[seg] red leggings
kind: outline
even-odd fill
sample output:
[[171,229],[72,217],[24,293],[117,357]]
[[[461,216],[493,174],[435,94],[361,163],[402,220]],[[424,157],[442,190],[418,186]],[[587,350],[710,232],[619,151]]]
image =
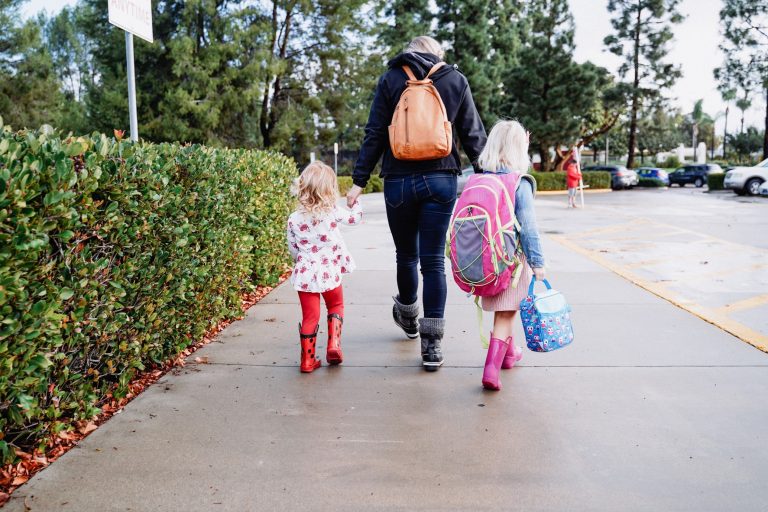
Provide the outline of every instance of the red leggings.
[[[319,323],[320,315],[320,293],[303,292],[299,291],[299,298],[301,305],[303,317],[301,327],[301,334],[310,334],[314,333]],[[337,288],[322,293],[328,314],[336,313],[343,317],[344,313],[343,290],[341,284]]]

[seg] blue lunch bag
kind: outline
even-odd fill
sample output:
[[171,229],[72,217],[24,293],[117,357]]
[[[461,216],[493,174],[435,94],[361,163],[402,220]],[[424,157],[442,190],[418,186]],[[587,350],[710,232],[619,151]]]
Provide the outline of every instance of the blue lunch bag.
[[538,294],[534,294],[535,277],[533,277],[529,286],[527,297],[520,304],[522,322],[528,348],[533,351],[540,352],[549,352],[568,345],[573,341],[574,335],[570,316],[571,308],[562,294],[552,288],[547,280],[542,280],[548,290]]

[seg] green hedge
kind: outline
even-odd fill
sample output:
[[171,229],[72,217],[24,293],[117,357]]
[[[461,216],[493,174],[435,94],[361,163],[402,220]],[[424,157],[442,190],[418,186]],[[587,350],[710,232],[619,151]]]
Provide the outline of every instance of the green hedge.
[[[363,191],[364,193],[383,192],[383,179],[378,175],[371,175],[367,185]],[[339,176],[337,179],[339,188],[341,195],[345,195],[353,185],[353,180],[351,176]]]
[[[566,172],[531,172],[530,174],[536,179],[538,191],[549,191],[566,190]],[[611,176],[609,172],[601,171],[589,171],[582,174],[585,187],[587,186],[591,189],[607,189],[611,187]]]
[[62,140],[50,129],[12,133],[0,123],[0,339],[0,428],[4,434],[0,446],[4,461],[13,459],[13,446],[31,448],[46,436],[64,429],[73,421],[92,417],[108,391],[121,398],[135,372],[174,356],[223,319],[241,314],[240,293],[257,284],[274,284],[287,264],[283,226],[292,206],[289,187],[297,171],[292,160],[268,152],[120,141],[101,135]]
[[664,182],[660,179],[656,178],[640,178],[638,185],[639,187],[656,188],[660,188],[666,186]]
[[725,173],[714,173],[708,175],[707,180],[708,188],[711,192],[711,190],[724,190],[724,185]]

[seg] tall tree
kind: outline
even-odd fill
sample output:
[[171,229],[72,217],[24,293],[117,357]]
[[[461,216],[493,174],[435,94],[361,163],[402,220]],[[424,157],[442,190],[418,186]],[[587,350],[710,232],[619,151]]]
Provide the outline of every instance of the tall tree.
[[611,82],[605,70],[589,63],[579,64],[573,61],[574,37],[574,23],[566,0],[532,0],[526,6],[525,15],[530,28],[519,55],[519,64],[508,71],[504,78],[504,104],[503,115],[518,118],[531,131],[532,145],[540,156],[542,169],[546,171],[551,170],[553,163],[552,148],[558,149],[563,144],[571,145],[581,137],[598,136],[594,131],[600,131],[597,125],[607,121],[610,126],[616,121],[608,119],[612,114],[603,115],[602,109],[595,104],[603,98],[604,88]]
[[661,99],[665,90],[669,89],[681,74],[679,68],[664,61],[669,51],[668,44],[673,38],[672,26],[681,22],[683,18],[677,9],[681,0],[608,0],[608,11],[613,15],[611,23],[614,33],[604,38],[604,42],[610,52],[625,59],[618,71],[624,80],[629,78],[630,92],[630,101],[627,167],[634,167],[638,118],[638,114],[644,103]]
[[32,19],[22,22],[19,15],[20,7],[26,0],[0,0],[0,24],[3,28],[0,32],[0,116],[4,117],[4,122],[16,128],[36,128],[43,124],[53,124],[58,117],[61,101],[57,79],[54,73],[50,55],[42,43],[42,26],[45,21],[41,18]]
[[390,57],[399,52],[414,38],[421,35],[430,35],[432,31],[432,22],[434,15],[431,10],[429,0],[381,0],[380,7],[384,15],[384,19],[379,32],[379,42],[383,47],[384,53]]
[[743,92],[757,86],[766,96],[765,127],[764,131],[763,152],[764,158],[768,158],[768,0],[724,0],[720,14],[721,24],[723,28],[723,40],[720,47],[725,57],[723,66],[716,70],[716,76],[722,84],[731,85],[735,82],[740,84]]
[[494,84],[489,72],[489,57],[492,46],[491,34],[489,30],[491,0],[447,0],[439,2],[437,17],[439,28],[437,34],[439,39],[447,44],[446,58],[448,62],[456,64],[469,81],[478,111],[485,124],[490,124],[493,119],[490,107]]

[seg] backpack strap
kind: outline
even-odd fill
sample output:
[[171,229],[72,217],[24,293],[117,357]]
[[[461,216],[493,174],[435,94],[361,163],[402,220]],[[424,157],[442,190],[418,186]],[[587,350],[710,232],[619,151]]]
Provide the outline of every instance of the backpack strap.
[[[446,63],[441,61],[435,64],[429,71],[423,80],[428,79],[431,75],[442,67]],[[412,81],[418,81],[418,80],[411,69],[408,65],[404,65],[402,68],[408,77]]]
[[416,81],[418,80],[408,65],[403,65],[402,68],[406,74],[408,76],[409,80]]
[[441,62],[436,63],[429,71],[425,77],[425,79],[429,78],[432,74],[438,70],[444,65],[445,65],[445,62],[441,61]]

